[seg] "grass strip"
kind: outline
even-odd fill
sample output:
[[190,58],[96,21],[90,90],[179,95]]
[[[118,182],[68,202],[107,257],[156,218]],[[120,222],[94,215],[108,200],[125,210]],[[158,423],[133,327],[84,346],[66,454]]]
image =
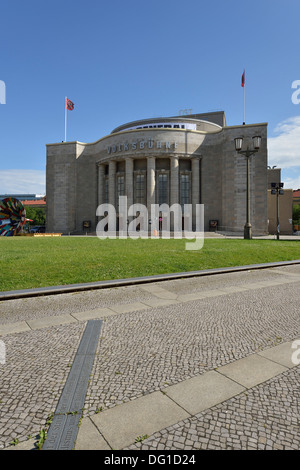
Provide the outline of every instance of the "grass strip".
[[185,249],[186,240],[162,239],[107,239],[101,240],[96,237],[55,237],[51,238],[19,237],[0,237],[0,290],[3,291],[109,280],[215,268],[300,259],[300,245],[299,241],[281,240],[205,239],[203,248],[198,251],[190,251]]

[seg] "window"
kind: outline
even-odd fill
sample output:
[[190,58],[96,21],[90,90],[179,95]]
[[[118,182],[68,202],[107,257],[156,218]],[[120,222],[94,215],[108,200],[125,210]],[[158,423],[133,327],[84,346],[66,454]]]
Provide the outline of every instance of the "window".
[[124,195],[125,186],[124,185],[124,177],[123,175],[119,176],[118,174],[117,179],[117,195],[120,196]]
[[146,189],[145,178],[145,174],[141,173],[137,173],[135,176],[135,193],[134,191],[135,197],[135,203],[146,205]]
[[105,177],[104,188],[104,202],[107,203],[109,202],[109,180],[108,176]]
[[181,174],[180,177],[180,203],[182,208],[182,212],[184,209],[184,204],[189,204],[190,202],[190,175],[188,174]]
[[125,179],[124,175],[117,175],[117,211],[119,211],[119,196],[124,196],[125,194]]
[[158,174],[158,204],[160,205],[166,203],[167,205],[169,201],[168,200],[168,175],[165,173],[162,173]]

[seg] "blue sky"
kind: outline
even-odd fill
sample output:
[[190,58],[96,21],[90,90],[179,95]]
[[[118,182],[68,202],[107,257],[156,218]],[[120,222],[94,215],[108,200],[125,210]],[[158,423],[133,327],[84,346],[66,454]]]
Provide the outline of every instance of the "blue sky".
[[[74,102],[76,109],[68,112],[67,141],[93,142],[110,133],[115,127],[133,120],[151,117],[177,115],[181,109],[192,109],[193,114],[224,109],[229,126],[243,123],[243,92],[241,78],[244,68],[246,72],[246,124],[268,122],[269,152],[269,165],[281,167],[285,187],[300,189],[300,106],[292,96],[300,86],[292,90],[292,84],[300,78],[300,36],[299,31],[300,5],[298,0],[214,0],[209,2],[200,0],[126,0],[103,1],[53,0],[49,1],[23,0],[4,0],[1,4],[0,44],[2,96],[0,91],[0,193],[26,192],[40,194],[45,194],[46,144],[64,140],[64,100],[66,96]],[[5,84],[5,100],[2,94]]]

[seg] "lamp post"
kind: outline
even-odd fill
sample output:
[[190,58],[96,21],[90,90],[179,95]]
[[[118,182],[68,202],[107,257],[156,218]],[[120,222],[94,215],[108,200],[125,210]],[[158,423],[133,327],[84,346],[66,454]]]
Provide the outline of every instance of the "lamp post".
[[250,221],[250,157],[259,151],[261,143],[261,136],[254,136],[252,139],[253,143],[253,147],[251,150],[248,145],[246,150],[242,150],[243,141],[242,137],[235,138],[235,148],[238,153],[243,155],[246,157],[247,165],[247,182],[246,189],[247,193],[246,198],[246,222],[244,228],[244,239],[252,239],[252,227]]
[[276,195],[276,206],[277,222],[276,237],[278,241],[279,239],[280,232],[279,215],[279,195],[283,195],[284,194],[284,190],[282,189],[284,185],[284,183],[271,183],[271,193],[272,195]]

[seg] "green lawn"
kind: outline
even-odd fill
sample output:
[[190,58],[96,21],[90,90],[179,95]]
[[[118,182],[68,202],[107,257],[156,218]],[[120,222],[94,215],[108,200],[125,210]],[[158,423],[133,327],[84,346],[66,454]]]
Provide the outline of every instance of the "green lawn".
[[300,259],[300,243],[296,241],[225,239],[206,239],[203,248],[198,251],[185,251],[185,240],[143,239],[107,239],[101,240],[95,237],[47,237],[43,238],[27,237],[0,237],[0,287],[1,291],[108,280],[167,273],[171,273],[212,268],[253,264],[267,262]]

